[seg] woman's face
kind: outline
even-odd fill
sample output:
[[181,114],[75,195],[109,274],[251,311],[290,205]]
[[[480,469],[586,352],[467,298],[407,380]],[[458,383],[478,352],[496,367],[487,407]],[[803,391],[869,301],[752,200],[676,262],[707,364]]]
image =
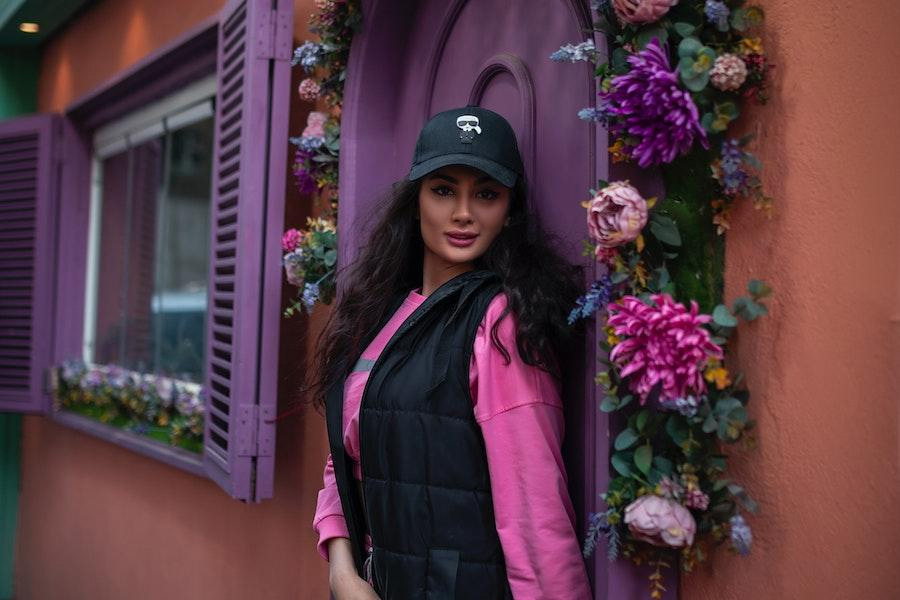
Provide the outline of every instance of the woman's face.
[[419,194],[419,209],[421,232],[425,247],[425,262],[439,268],[459,266],[469,266],[488,249],[505,224],[510,202],[510,189],[479,170],[467,166],[451,165],[434,171],[423,178]]

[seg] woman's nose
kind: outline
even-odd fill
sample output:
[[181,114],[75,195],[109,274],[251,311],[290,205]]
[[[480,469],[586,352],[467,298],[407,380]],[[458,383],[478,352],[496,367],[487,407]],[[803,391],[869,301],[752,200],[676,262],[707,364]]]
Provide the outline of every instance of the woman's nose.
[[458,196],[458,199],[455,205],[452,217],[454,222],[464,223],[468,223],[472,222],[472,216],[470,210],[470,199],[468,198],[468,194],[464,193]]

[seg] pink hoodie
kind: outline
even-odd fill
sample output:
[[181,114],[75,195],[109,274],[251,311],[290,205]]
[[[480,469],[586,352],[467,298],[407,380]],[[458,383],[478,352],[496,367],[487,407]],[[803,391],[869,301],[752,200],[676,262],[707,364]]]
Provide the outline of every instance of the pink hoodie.
[[[567,489],[567,479],[561,453],[564,424],[558,385],[549,373],[523,363],[516,349],[516,322],[511,313],[499,325],[498,334],[511,359],[510,365],[491,341],[490,330],[507,305],[507,297],[501,293],[492,300],[476,334],[470,368],[470,387],[475,417],[483,432],[493,495],[496,526],[505,556],[507,574],[515,600],[548,599],[589,599],[591,594],[574,527],[574,512]],[[313,526],[319,535],[318,551],[327,560],[327,540],[336,537],[349,537],[338,493],[330,454],[324,469],[324,488],[320,491]],[[368,372],[354,372],[345,380],[343,420],[345,448],[352,459],[355,477],[360,478],[358,425],[359,407]],[[426,298],[414,290],[362,354],[362,359],[375,360],[399,327]]]

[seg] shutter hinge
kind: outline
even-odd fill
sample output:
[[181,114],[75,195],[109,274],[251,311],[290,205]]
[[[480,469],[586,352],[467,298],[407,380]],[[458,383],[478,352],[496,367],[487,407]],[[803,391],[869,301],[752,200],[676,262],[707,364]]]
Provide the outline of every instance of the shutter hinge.
[[239,456],[272,456],[274,452],[275,426],[274,422],[275,412],[275,407],[260,407],[256,405],[244,405],[239,408],[238,415],[240,423],[238,429],[237,451]]
[[259,408],[257,456],[274,456],[275,424],[275,417],[276,407],[272,406],[264,406]]
[[241,405],[238,410],[237,447],[237,456],[256,456],[258,421],[258,405]]
[[261,13],[256,38],[256,57],[262,59],[289,60],[292,55],[292,31],[293,23],[290,10],[273,10]]

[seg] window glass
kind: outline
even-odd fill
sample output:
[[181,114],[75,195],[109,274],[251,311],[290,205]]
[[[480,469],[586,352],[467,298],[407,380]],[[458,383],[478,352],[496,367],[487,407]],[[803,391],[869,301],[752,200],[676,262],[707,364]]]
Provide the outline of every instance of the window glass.
[[203,379],[209,247],[213,118],[201,120],[143,141],[102,160],[101,206],[93,361],[198,382]]

